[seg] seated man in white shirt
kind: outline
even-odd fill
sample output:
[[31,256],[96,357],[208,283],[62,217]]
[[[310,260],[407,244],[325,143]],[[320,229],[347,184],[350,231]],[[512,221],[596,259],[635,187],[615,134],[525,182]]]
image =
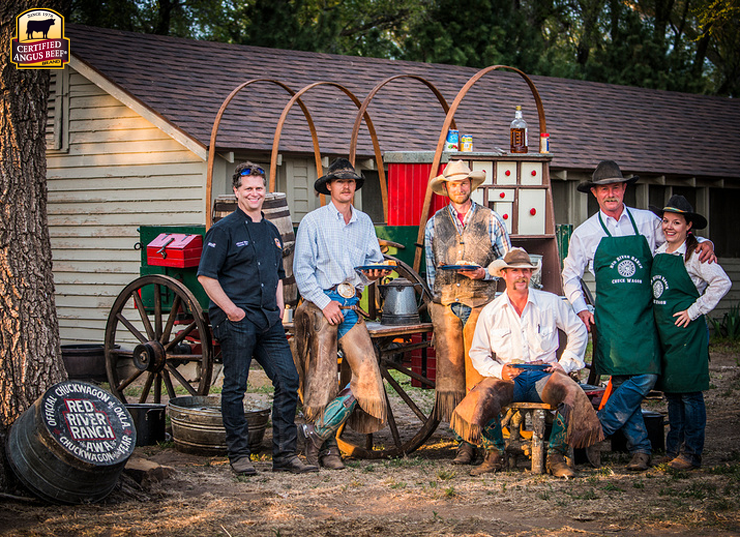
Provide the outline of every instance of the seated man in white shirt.
[[[583,359],[588,340],[588,332],[569,304],[557,295],[529,288],[530,277],[539,269],[522,248],[512,248],[504,258],[495,261],[488,267],[491,274],[506,281],[506,291],[483,309],[477,323],[470,354],[473,367],[486,378],[471,390],[454,411],[450,425],[463,439],[486,449],[485,461],[470,472],[473,476],[502,469],[504,465],[504,443],[499,414],[502,408],[513,402],[543,402],[559,407],[549,440],[547,466],[548,472],[557,477],[571,477],[575,475],[564,459],[569,447],[586,447],[603,440],[603,433],[595,412],[588,398],[580,387],[569,375],[585,366]],[[567,334],[567,344],[559,361],[556,356],[559,345],[558,328]]]

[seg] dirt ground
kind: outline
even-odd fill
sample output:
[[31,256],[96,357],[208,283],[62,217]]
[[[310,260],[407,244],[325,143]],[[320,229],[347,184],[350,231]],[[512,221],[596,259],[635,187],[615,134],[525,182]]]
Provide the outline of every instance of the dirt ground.
[[[141,474],[125,471],[115,491],[100,504],[75,506],[50,506],[34,500],[0,499],[0,536],[170,536],[174,537],[243,536],[309,537],[318,536],[508,536],[719,536],[740,535],[740,413],[736,400],[740,394],[740,370],[737,353],[725,348],[712,350],[711,375],[712,387],[707,394],[708,427],[703,469],[692,472],[672,472],[661,464],[640,475],[626,472],[627,455],[610,452],[610,441],[602,443],[602,468],[579,465],[577,478],[566,481],[520,469],[477,477],[468,476],[469,467],[453,466],[454,442],[446,424],[442,423],[427,444],[407,457],[390,460],[349,460],[347,470],[297,476],[271,473],[269,428],[255,464],[259,473],[255,478],[237,478],[231,473],[226,458],[181,454],[169,444],[138,448],[134,456],[163,466],[141,478]],[[646,408],[666,413],[663,401],[647,401]]]

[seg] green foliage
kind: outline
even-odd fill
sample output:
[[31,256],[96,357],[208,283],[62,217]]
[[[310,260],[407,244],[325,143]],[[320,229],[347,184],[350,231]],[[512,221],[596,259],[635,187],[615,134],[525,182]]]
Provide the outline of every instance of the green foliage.
[[736,341],[740,340],[740,304],[735,304],[726,312],[721,320],[710,318],[714,331],[715,337],[725,338],[731,341]]

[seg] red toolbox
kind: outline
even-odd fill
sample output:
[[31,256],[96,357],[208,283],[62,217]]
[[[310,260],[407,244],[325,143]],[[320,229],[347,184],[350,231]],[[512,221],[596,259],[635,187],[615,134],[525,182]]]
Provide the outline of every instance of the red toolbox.
[[203,243],[202,235],[194,234],[161,233],[147,245],[147,265],[182,268],[195,267],[199,266]]

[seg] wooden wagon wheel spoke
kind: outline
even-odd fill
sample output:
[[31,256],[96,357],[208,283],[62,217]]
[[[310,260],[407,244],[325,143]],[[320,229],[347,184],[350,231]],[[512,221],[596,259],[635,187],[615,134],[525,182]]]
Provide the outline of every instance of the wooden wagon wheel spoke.
[[393,362],[389,360],[383,360],[382,363],[384,367],[388,368],[392,368],[427,386],[431,388],[435,388],[435,383],[431,381],[425,377],[407,368]]
[[126,388],[133,382],[140,377],[143,371],[138,370],[129,377],[115,387],[118,391],[122,391]]
[[198,395],[196,391],[192,387],[189,383],[182,375],[172,364],[168,363],[165,370],[161,373],[168,375],[164,377],[167,382],[168,379],[171,385],[171,381],[168,376],[171,375],[193,396]]
[[154,286],[155,291],[154,294],[154,299],[155,303],[154,308],[154,316],[155,324],[154,335],[154,339],[160,340],[162,333],[162,305],[160,285],[156,284]]
[[165,350],[169,350],[185,339],[196,327],[196,323],[194,322],[178,333],[174,339],[165,345]]
[[[161,371],[160,375],[164,382],[169,398],[173,399],[177,396],[168,370],[172,367],[168,363],[168,367],[162,371]],[[189,386],[183,377],[184,385]],[[190,395],[196,395],[194,392]]]
[[156,374],[150,372],[147,375],[144,386],[140,395],[138,403],[142,403],[146,402],[147,398],[152,386]]
[[120,313],[116,317],[129,331],[133,335],[142,343],[146,342],[147,338],[126,318]]
[[396,422],[392,409],[392,407],[389,402],[387,393],[386,391],[385,396],[387,407],[387,423],[392,435],[393,440],[396,448],[401,449],[402,445],[401,439]]
[[385,367],[381,366],[381,374],[386,381],[393,387],[396,392],[403,400],[420,420],[423,424],[428,419],[406,392],[390,374]]
[[144,305],[140,295],[137,291],[131,296],[133,296],[136,307],[144,327],[149,340],[155,339],[155,334],[150,321]]
[[165,344],[169,339],[178,313],[180,308],[181,300],[179,295],[175,297],[172,305],[170,313],[163,331],[159,339],[160,343]]
[[[181,282],[168,276],[156,274],[139,277],[125,287],[113,304],[106,327],[105,344],[106,365],[111,391],[122,401],[127,401],[123,390],[132,394],[141,389],[141,394],[137,397],[141,403],[161,403],[163,398],[176,396],[175,385],[180,383],[190,395],[207,395],[209,390],[213,364],[210,328],[198,301],[190,290]],[[137,309],[139,319],[128,318],[123,314],[133,306]],[[176,322],[183,322],[183,329],[173,336]]]

